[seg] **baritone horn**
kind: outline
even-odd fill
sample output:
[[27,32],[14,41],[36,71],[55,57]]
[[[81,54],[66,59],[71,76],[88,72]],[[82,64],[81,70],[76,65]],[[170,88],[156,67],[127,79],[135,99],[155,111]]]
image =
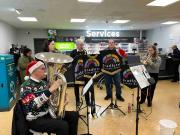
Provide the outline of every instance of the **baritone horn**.
[[45,64],[47,68],[47,78],[49,85],[50,86],[54,81],[58,79],[62,80],[62,84],[61,85],[56,92],[55,92],[50,96],[49,103],[49,112],[52,118],[56,118],[59,117],[63,118],[64,116],[65,106],[66,94],[67,82],[65,77],[64,74],[67,70],[65,66],[65,64],[72,62],[73,60],[70,56],[58,53],[44,52],[43,53],[39,53],[35,55],[36,58],[43,61]]

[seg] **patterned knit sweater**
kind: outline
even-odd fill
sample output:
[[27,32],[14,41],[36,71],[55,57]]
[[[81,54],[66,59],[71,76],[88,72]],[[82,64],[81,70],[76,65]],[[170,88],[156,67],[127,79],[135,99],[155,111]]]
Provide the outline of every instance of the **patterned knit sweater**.
[[47,83],[44,81],[39,81],[31,77],[28,81],[24,82],[21,86],[21,92],[20,94],[23,107],[24,112],[26,116],[26,119],[29,121],[36,119],[45,115],[48,113],[48,104],[47,102],[51,94],[49,90],[48,91]]

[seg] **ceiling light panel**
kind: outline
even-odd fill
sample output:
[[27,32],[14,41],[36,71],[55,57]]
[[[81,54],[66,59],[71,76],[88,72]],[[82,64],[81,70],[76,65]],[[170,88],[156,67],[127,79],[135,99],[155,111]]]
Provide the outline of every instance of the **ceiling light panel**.
[[100,3],[104,1],[102,0],[78,0],[78,2],[91,3]]
[[17,17],[20,21],[27,22],[37,22],[38,20],[34,17]]
[[75,23],[81,23],[86,21],[86,19],[80,19],[74,18],[70,20],[70,22]]
[[153,1],[150,3],[145,6],[157,6],[164,7],[179,1],[180,0],[156,0],[154,1]]
[[114,23],[127,23],[131,20],[116,20],[114,21],[112,22]]
[[165,22],[160,24],[162,24],[167,25],[179,23],[178,21],[169,21]]

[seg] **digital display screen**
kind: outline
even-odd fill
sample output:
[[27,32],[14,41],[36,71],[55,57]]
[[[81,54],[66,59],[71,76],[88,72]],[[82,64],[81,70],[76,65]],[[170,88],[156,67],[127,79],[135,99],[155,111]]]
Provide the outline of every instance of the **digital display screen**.
[[76,48],[76,44],[73,42],[55,42],[55,48],[60,51],[70,51]]

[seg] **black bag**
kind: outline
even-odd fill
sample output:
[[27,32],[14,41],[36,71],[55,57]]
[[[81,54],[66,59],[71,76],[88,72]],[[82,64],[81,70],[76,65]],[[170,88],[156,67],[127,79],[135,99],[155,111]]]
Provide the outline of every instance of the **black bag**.
[[28,135],[29,133],[29,129],[26,123],[26,121],[24,113],[22,109],[21,101],[18,101],[15,106],[13,112],[12,128],[11,135]]

